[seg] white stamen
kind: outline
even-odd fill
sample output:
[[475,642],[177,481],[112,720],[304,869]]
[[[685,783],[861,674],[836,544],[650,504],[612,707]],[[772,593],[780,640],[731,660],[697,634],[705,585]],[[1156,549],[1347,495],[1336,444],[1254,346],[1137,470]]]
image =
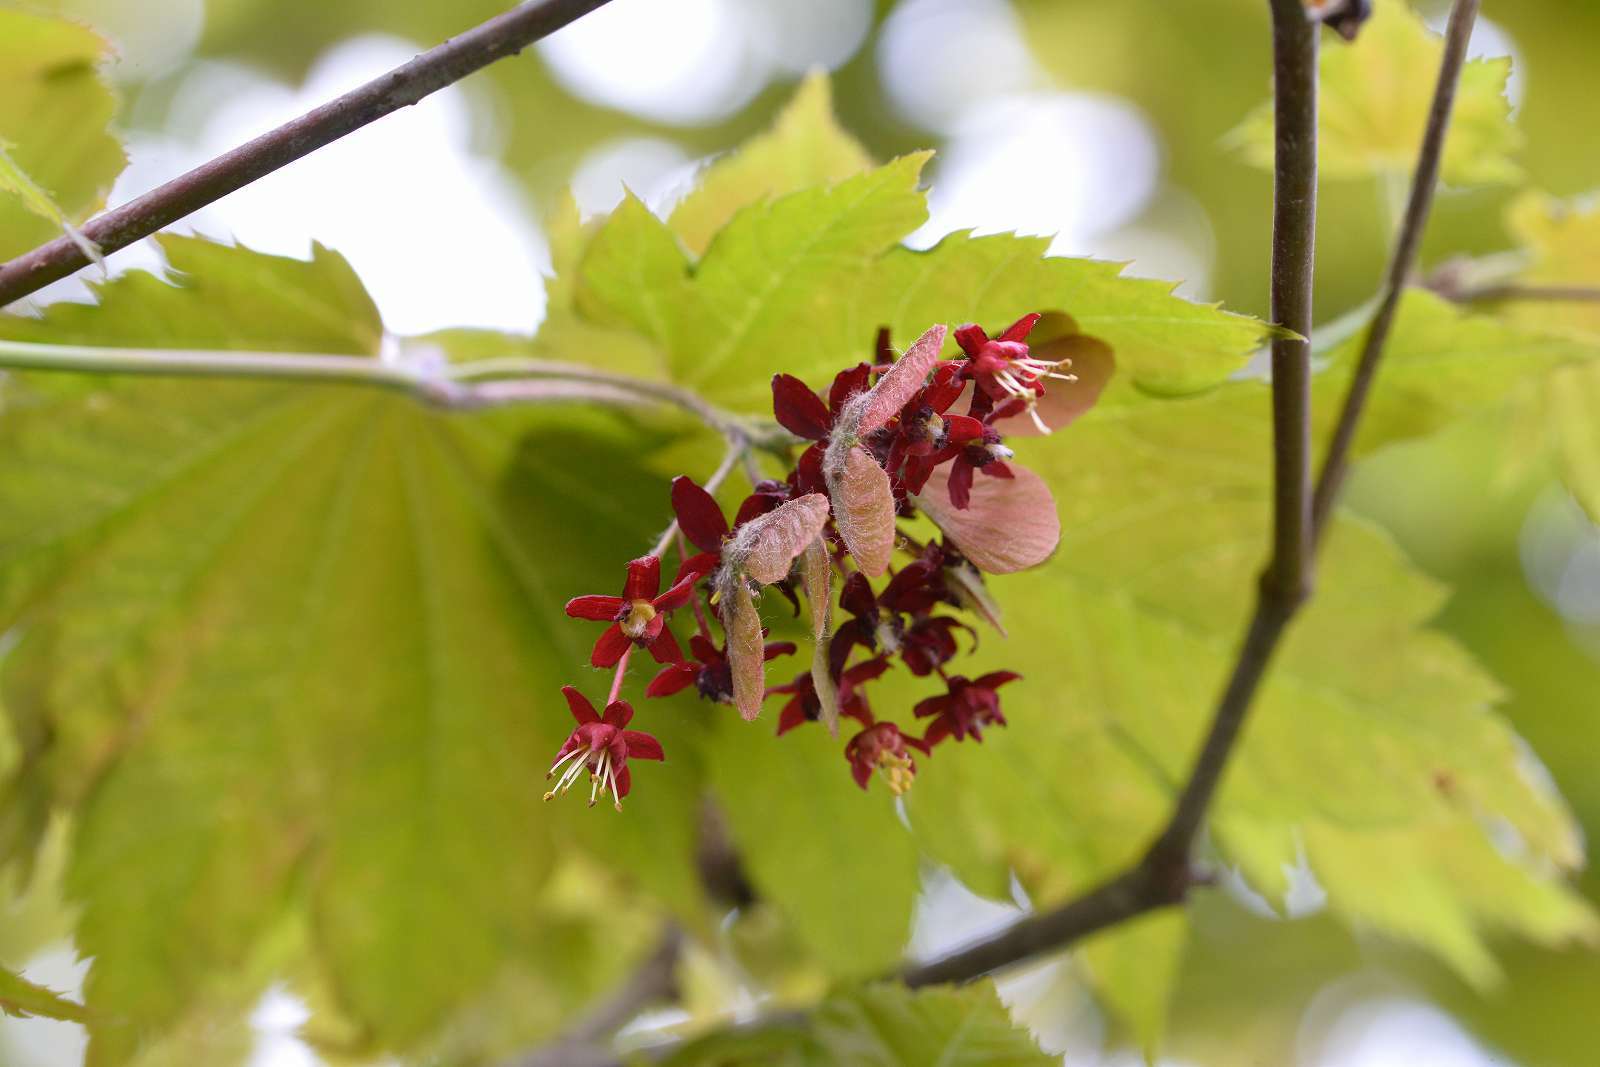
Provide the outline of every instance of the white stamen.
[[1026,409],[1028,414],[1041,433],[1049,436],[1052,432],[1051,428],[1044,424],[1037,412],[1035,405],[1031,404]]
[[602,753],[595,770],[591,772],[591,793],[588,804],[591,808],[596,804],[597,794],[604,780],[608,764],[609,750]]
[[555,775],[556,770],[573,759],[586,753],[587,750],[580,747],[575,749],[558,759],[551,767],[546,776],[547,780]]

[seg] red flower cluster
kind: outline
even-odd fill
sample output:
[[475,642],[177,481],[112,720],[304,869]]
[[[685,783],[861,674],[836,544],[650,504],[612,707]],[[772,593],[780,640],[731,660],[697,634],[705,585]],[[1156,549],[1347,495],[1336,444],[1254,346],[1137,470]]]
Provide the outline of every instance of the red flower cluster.
[[[560,778],[546,798],[566,792],[586,769],[591,777],[591,803],[609,791],[618,807],[631,786],[628,758],[663,759],[661,745],[648,734],[626,729],[633,709],[618,697],[633,647],[645,648],[662,666],[644,693],[664,698],[693,686],[703,700],[736,706],[746,718],[755,718],[766,695],[786,695],[776,729],[780,735],[814,720],[836,731],[839,716],[853,718],[860,727],[843,748],[853,779],[864,789],[877,772],[897,796],[911,786],[916,770],[913,752],[926,756],[942,741],[981,740],[983,728],[1006,725],[997,690],[1020,675],[998,670],[972,678],[946,671],[968,637],[975,648],[978,632],[957,613],[967,610],[998,627],[998,616],[979,574],[1023,570],[1048,558],[1060,533],[1053,500],[1038,477],[1014,465],[1001,431],[1005,421],[1025,414],[1047,432],[1035,408],[1050,378],[1073,380],[1030,352],[1026,339],[1041,317],[1029,314],[992,339],[975,324],[954,331],[962,358],[941,359],[946,330],[935,326],[898,359],[881,331],[873,362],[859,362],[836,375],[824,399],[790,374],[775,375],[772,384],[776,422],[807,444],[783,478],[757,481],[730,524],[710,491],[684,476],[673,480],[671,494],[681,564],[669,588],[661,592],[661,555],[672,544],[671,531],[655,552],[628,563],[622,596],[580,595],[566,604],[567,615],[609,624],[596,641],[590,663],[615,670],[604,717],[570,685],[563,690],[578,725],[558,753],[549,773]],[[795,642],[765,642],[756,597],[765,586],[809,603],[815,647],[811,668],[787,684],[766,687],[764,663],[798,651]],[[915,677],[937,676],[944,690],[915,704],[906,723],[876,718],[867,691],[899,661]],[[922,545],[900,532],[897,524],[921,511],[941,529],[941,539]],[[669,624],[672,612],[691,607],[695,626],[686,660]],[[930,720],[920,737],[909,732],[910,722]],[[723,632],[719,642],[708,620],[715,613]],[[844,619],[833,628],[835,594]],[[910,557],[892,568],[896,549]]]

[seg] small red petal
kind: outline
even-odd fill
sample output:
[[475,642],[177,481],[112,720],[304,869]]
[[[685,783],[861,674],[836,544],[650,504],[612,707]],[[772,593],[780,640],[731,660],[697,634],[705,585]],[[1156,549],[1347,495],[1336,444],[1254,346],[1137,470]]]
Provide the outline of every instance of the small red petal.
[[618,700],[611,703],[606,707],[602,722],[619,729],[627,726],[635,713],[628,701]]
[[797,645],[792,642],[771,642],[764,645],[763,661],[769,661],[780,656],[792,654],[797,651]]
[[1006,479],[1015,479],[1015,473],[1008,464],[998,461],[994,461],[981,468],[986,475]]
[[591,703],[582,693],[572,686],[563,686],[562,692],[566,699],[574,719],[581,725],[597,722],[601,720]]
[[922,700],[914,706],[913,713],[915,717],[921,718],[939,714],[949,706],[950,698],[948,694],[939,694]]
[[861,789],[866,790],[872,776],[872,766],[863,760],[852,760],[851,765],[852,778]]
[[803,724],[806,720],[801,700],[795,698],[786,703],[780,713],[777,729],[777,735],[780,736],[792,729]]
[[1022,676],[1018,673],[1006,670],[986,673],[975,680],[974,685],[991,691],[1011,681],[1019,680]]
[[671,502],[681,530],[689,541],[706,553],[717,553],[720,549],[721,541],[729,532],[729,527],[720,507],[710,493],[685,475],[673,479],[671,490]]
[[651,734],[639,731],[625,730],[621,735],[627,747],[627,755],[628,759],[664,760],[664,753],[660,742]]
[[954,332],[954,337],[958,344],[969,357],[976,357],[981,349],[989,340],[983,329],[975,324],[968,324],[957,328]]
[[1021,342],[1025,339],[1042,317],[1040,313],[1032,313],[1022,317],[1005,330],[997,340],[1009,342]]
[[772,380],[774,414],[780,425],[803,438],[811,440],[826,440],[833,420],[828,408],[815,393],[798,378],[787,374],[776,374]]
[[631,770],[624,764],[617,767],[615,773],[616,794],[619,800],[628,796],[631,790]]
[[878,656],[862,662],[843,672],[842,679],[848,685],[853,687],[876,678],[885,673],[890,668],[890,663],[886,656]]
[[939,364],[934,371],[932,381],[928,388],[925,399],[935,412],[942,414],[957,400],[963,391],[965,383],[964,364],[957,361],[946,361]]
[[959,510],[967,509],[970,504],[970,495],[975,467],[963,457],[958,457],[952,465],[948,480],[948,496],[953,506]]
[[[656,661],[662,663],[681,663],[684,658],[681,649],[671,631],[663,626],[658,634],[648,645],[649,652]],[[664,619],[662,615],[657,619]]]
[[[705,572],[701,570],[689,568],[686,561],[687,576],[678,578],[669,589],[651,602],[658,612],[668,612],[685,606],[693,596],[696,584]],[[703,555],[694,557],[691,561],[705,559]]]
[[984,424],[979,420],[966,415],[951,414],[944,416],[945,432],[949,443],[962,444],[981,439],[984,435]]
[[585,595],[568,600],[564,612],[571,617],[597,621],[615,621],[622,610],[625,602],[621,597],[598,595]]
[[682,690],[694,682],[700,669],[694,664],[684,663],[682,664],[670,664],[664,667],[646,687],[645,696],[655,698],[670,696]]
[[720,552],[706,552],[696,554],[681,562],[675,574],[671,584],[675,586],[679,584],[692,574],[697,577],[702,577],[715,571],[721,562]]
[[624,600],[652,600],[660,590],[660,558],[652,555],[630,561],[627,565],[628,575],[623,595]]
[[[783,502],[780,498],[765,494],[751,494],[741,504],[736,515],[734,526],[739,527],[755,518],[772,510]],[[816,449],[821,446],[811,446]]]
[[837,414],[849,398],[868,389],[872,369],[867,363],[861,363],[856,366],[841,372],[836,376],[829,391],[828,406],[833,414]]
[[629,638],[623,633],[619,624],[613,624],[603,632],[593,648],[590,662],[592,666],[605,668],[614,667],[630,644]]
[[708,637],[702,634],[696,633],[689,638],[690,649],[695,659],[704,664],[710,664],[721,662],[724,658],[722,654]]

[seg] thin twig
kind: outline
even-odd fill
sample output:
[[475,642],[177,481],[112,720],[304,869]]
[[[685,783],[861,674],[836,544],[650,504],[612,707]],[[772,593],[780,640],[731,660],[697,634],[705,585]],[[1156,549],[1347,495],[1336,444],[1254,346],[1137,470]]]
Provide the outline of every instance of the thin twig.
[[[1026,918],[989,941],[909,973],[936,975],[933,980],[958,981],[981,975],[1046,950],[1063,947],[1082,937],[1173,901],[1176,875],[1191,877],[1188,856],[1237,739],[1250,703],[1285,628],[1302,602],[1310,583],[1297,588],[1277,584],[1274,568],[1269,567],[1262,579],[1258,603],[1236,663],[1194,767],[1165,830],[1133,870],[1053,912]],[[1457,0],[1450,19],[1435,106],[1424,138],[1422,156],[1398,242],[1410,259],[1403,261],[1399,246],[1389,274],[1391,285],[1408,273],[1437,173],[1438,153],[1450,115],[1450,100],[1479,0]],[[1306,289],[1282,292],[1274,285],[1274,319],[1306,337],[1310,336],[1309,271],[1298,272]],[[1295,44],[1291,11],[1299,2],[1274,0],[1276,53],[1284,48],[1284,29],[1301,58],[1293,66],[1305,77],[1304,41]],[[1296,225],[1306,237],[1299,249],[1307,258],[1311,257],[1309,203],[1280,205],[1275,222]],[[1278,151],[1297,150],[1314,156],[1315,143],[1295,138],[1285,141],[1283,108],[1279,108]],[[1281,100],[1288,82],[1281,54],[1277,68],[1277,91]],[[1339,420],[1354,429],[1361,414],[1347,405]],[[1275,256],[1286,242],[1275,236]],[[1313,529],[1313,552],[1319,533]],[[1369,369],[1364,390],[1372,383]],[[1274,387],[1280,384],[1275,366]]]
[[1190,855],[1238,739],[1257,690],[1286,626],[1310,594],[1314,564],[1310,514],[1310,394],[1317,171],[1317,25],[1307,20],[1301,0],[1272,0],[1275,107],[1275,162],[1271,313],[1274,322],[1299,336],[1274,338],[1272,349],[1272,383],[1274,479],[1274,553],[1259,582],[1256,606],[1197,758],[1175,804],[1173,814],[1144,861],[1159,869],[1189,871]]
[[[714,493],[749,451],[748,441],[736,435],[728,436],[728,447],[722,460],[703,486],[706,491]],[[680,528],[678,520],[674,517],[649,554],[662,558]]]
[[1442,63],[1407,202],[1385,276],[1379,307],[1364,336],[1361,352],[1316,483],[1312,513],[1312,542],[1318,545],[1327,530],[1335,502],[1347,476],[1351,448],[1395,318],[1403,289],[1414,268],[1439,176],[1445,137],[1450,121],[1460,73],[1479,6],[1478,0],[1455,0],[1447,25]]
[[1588,286],[1574,285],[1563,286],[1508,283],[1482,286],[1441,294],[1453,302],[1465,304],[1523,301],[1528,302],[1587,302],[1600,303],[1600,286]]
[[[42,344],[0,339],[0,369],[170,377],[191,377],[329,383],[382,388],[407,394],[432,406],[451,411],[471,411],[498,406],[559,402],[583,402],[616,405],[660,404],[680,408],[731,441],[774,445],[791,439],[780,427],[722,410],[690,390],[665,382],[636,378],[575,363],[529,359],[475,361],[435,370],[363,356],[239,351],[181,350]],[[477,379],[514,372],[522,377]]]
[[665,932],[659,945],[640,965],[621,988],[556,1042],[514,1061],[507,1067],[611,1067],[620,1061],[605,1047],[607,1038],[652,1003],[670,998],[676,989],[676,967],[684,945],[684,935],[675,925]]
[[[266,175],[378,119],[410,105],[496,61],[514,54],[604,4],[607,0],[534,0],[490,19],[381,76],[162,185],[156,189],[83,225],[81,234],[108,255],[150,235]],[[68,237],[61,237],[0,266],[0,306],[4,306],[78,270],[91,262],[81,247]]]

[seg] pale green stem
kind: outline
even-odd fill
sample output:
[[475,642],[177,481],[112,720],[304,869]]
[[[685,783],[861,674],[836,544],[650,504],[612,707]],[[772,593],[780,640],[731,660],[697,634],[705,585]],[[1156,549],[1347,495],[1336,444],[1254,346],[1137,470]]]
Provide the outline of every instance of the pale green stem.
[[573,363],[517,358],[491,359],[434,370],[404,366],[365,356],[237,351],[183,350],[44,344],[0,339],[0,368],[57,372],[339,383],[387,388],[449,410],[469,410],[510,404],[564,402],[615,404],[658,403],[681,408],[731,441],[746,443],[776,443],[774,431],[756,420],[726,412],[690,391],[666,382],[649,381]]
[[[739,463],[741,459],[749,453],[750,444],[742,438],[729,437],[729,446],[721,462],[703,486],[707,492],[714,493]],[[669,545],[679,531],[679,523],[675,517],[661,536],[650,554],[659,558],[664,556]]]

